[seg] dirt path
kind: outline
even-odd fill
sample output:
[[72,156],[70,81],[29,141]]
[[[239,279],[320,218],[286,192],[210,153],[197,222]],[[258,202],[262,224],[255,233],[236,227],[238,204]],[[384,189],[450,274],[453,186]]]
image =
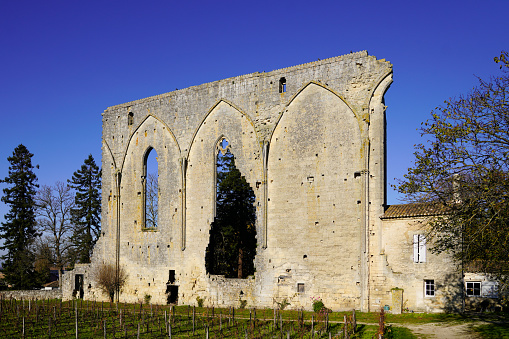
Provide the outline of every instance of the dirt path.
[[458,325],[443,323],[445,324],[434,323],[420,324],[416,325],[412,324],[395,324],[392,326],[403,326],[411,330],[418,338],[423,339],[453,339],[457,338],[466,339],[475,339],[479,338],[471,329],[473,325],[478,325],[483,323],[481,322],[477,323],[457,324]]

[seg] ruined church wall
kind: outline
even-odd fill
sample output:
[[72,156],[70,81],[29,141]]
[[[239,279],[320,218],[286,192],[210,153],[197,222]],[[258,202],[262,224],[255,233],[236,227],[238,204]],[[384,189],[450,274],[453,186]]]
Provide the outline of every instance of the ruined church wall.
[[[362,235],[361,214],[362,189],[358,173],[362,170],[362,148],[360,128],[354,113],[343,100],[333,93],[316,84],[310,84],[287,106],[272,136],[268,162],[268,206],[267,249],[265,253],[267,278],[272,278],[267,287],[280,303],[285,299],[294,307],[310,307],[312,297],[326,299],[328,307],[346,309],[358,308],[360,304],[361,260],[360,244]],[[303,291],[299,292],[298,283]]]
[[[116,223],[120,216],[120,263],[128,270],[129,280],[120,300],[135,301],[150,293],[154,302],[166,302],[165,289],[170,269],[175,271],[180,303],[195,303],[198,295],[208,304],[223,303],[235,305],[241,297],[224,291],[226,285],[237,286],[245,294],[249,305],[272,306],[275,300],[289,299],[292,307],[311,307],[310,297],[322,297],[328,307],[335,309],[361,308],[365,306],[368,264],[366,254],[366,213],[371,194],[363,180],[369,161],[370,130],[384,129],[384,118],[370,124],[370,101],[377,86],[393,72],[390,63],[360,52],[265,73],[254,73],[188,88],[108,108],[103,115],[103,234],[94,250],[93,264],[115,261]],[[205,273],[204,260],[210,226],[214,215],[214,170],[216,142],[223,136],[229,140],[239,168],[256,194],[257,240],[256,272],[252,281],[218,283]],[[141,174],[144,154],[150,146],[157,151],[160,177],[160,226],[154,231],[142,231]],[[383,163],[377,162],[372,180],[377,191],[384,185]],[[123,175],[119,193],[115,184],[116,173]],[[385,114],[380,100],[375,105],[378,116]],[[279,92],[281,78],[286,79],[286,92]],[[384,154],[382,141],[378,140],[377,152]],[[116,209],[120,192],[120,214]],[[298,292],[298,284],[303,284],[304,292]],[[381,197],[384,193],[376,192],[374,196]]]

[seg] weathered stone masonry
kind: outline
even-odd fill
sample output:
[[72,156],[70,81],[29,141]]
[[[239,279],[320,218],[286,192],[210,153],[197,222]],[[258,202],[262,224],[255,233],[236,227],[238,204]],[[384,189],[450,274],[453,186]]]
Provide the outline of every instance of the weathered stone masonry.
[[[115,263],[119,243],[118,261],[129,273],[128,284],[120,296],[120,301],[139,301],[148,293],[154,302],[167,303],[167,284],[174,273],[173,291],[178,293],[178,303],[195,304],[197,297],[203,298],[206,305],[238,305],[242,299],[249,305],[272,307],[276,301],[288,300],[292,308],[311,307],[310,297],[321,297],[327,306],[335,310],[356,308],[366,310],[389,301],[390,283],[383,292],[378,291],[383,260],[382,216],[385,204],[385,107],[383,97],[392,81],[392,65],[384,60],[378,60],[364,51],[264,73],[254,73],[222,80],[110,107],[103,113],[103,197],[102,234],[95,248],[90,273],[102,262]],[[230,279],[206,274],[204,258],[215,210],[215,162],[218,143],[223,137],[229,141],[237,166],[255,192],[257,217],[257,251],[254,276],[247,279]],[[144,230],[143,211],[144,156],[152,148],[157,151],[159,180],[159,223],[156,230]],[[101,298],[100,294],[87,272],[85,298]]]

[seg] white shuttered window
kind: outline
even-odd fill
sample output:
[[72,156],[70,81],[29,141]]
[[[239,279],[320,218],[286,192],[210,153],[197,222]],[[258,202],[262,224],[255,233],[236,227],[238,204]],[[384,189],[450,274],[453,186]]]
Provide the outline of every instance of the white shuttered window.
[[422,263],[426,262],[426,239],[424,235],[422,234],[415,234],[413,237],[413,244],[414,254],[413,258],[415,263]]

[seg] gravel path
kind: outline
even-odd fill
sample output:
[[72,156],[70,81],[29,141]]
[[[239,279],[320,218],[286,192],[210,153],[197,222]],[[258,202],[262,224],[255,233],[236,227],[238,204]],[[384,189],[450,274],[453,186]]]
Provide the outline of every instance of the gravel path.
[[[476,323],[461,324],[457,325],[451,324],[445,324],[431,323],[414,325],[412,324],[407,324],[399,325],[405,327],[411,330],[418,338],[435,339],[452,339],[456,338],[467,339],[475,339],[480,338],[471,330],[472,326],[482,324],[482,322]],[[395,323],[394,326],[398,326]]]

